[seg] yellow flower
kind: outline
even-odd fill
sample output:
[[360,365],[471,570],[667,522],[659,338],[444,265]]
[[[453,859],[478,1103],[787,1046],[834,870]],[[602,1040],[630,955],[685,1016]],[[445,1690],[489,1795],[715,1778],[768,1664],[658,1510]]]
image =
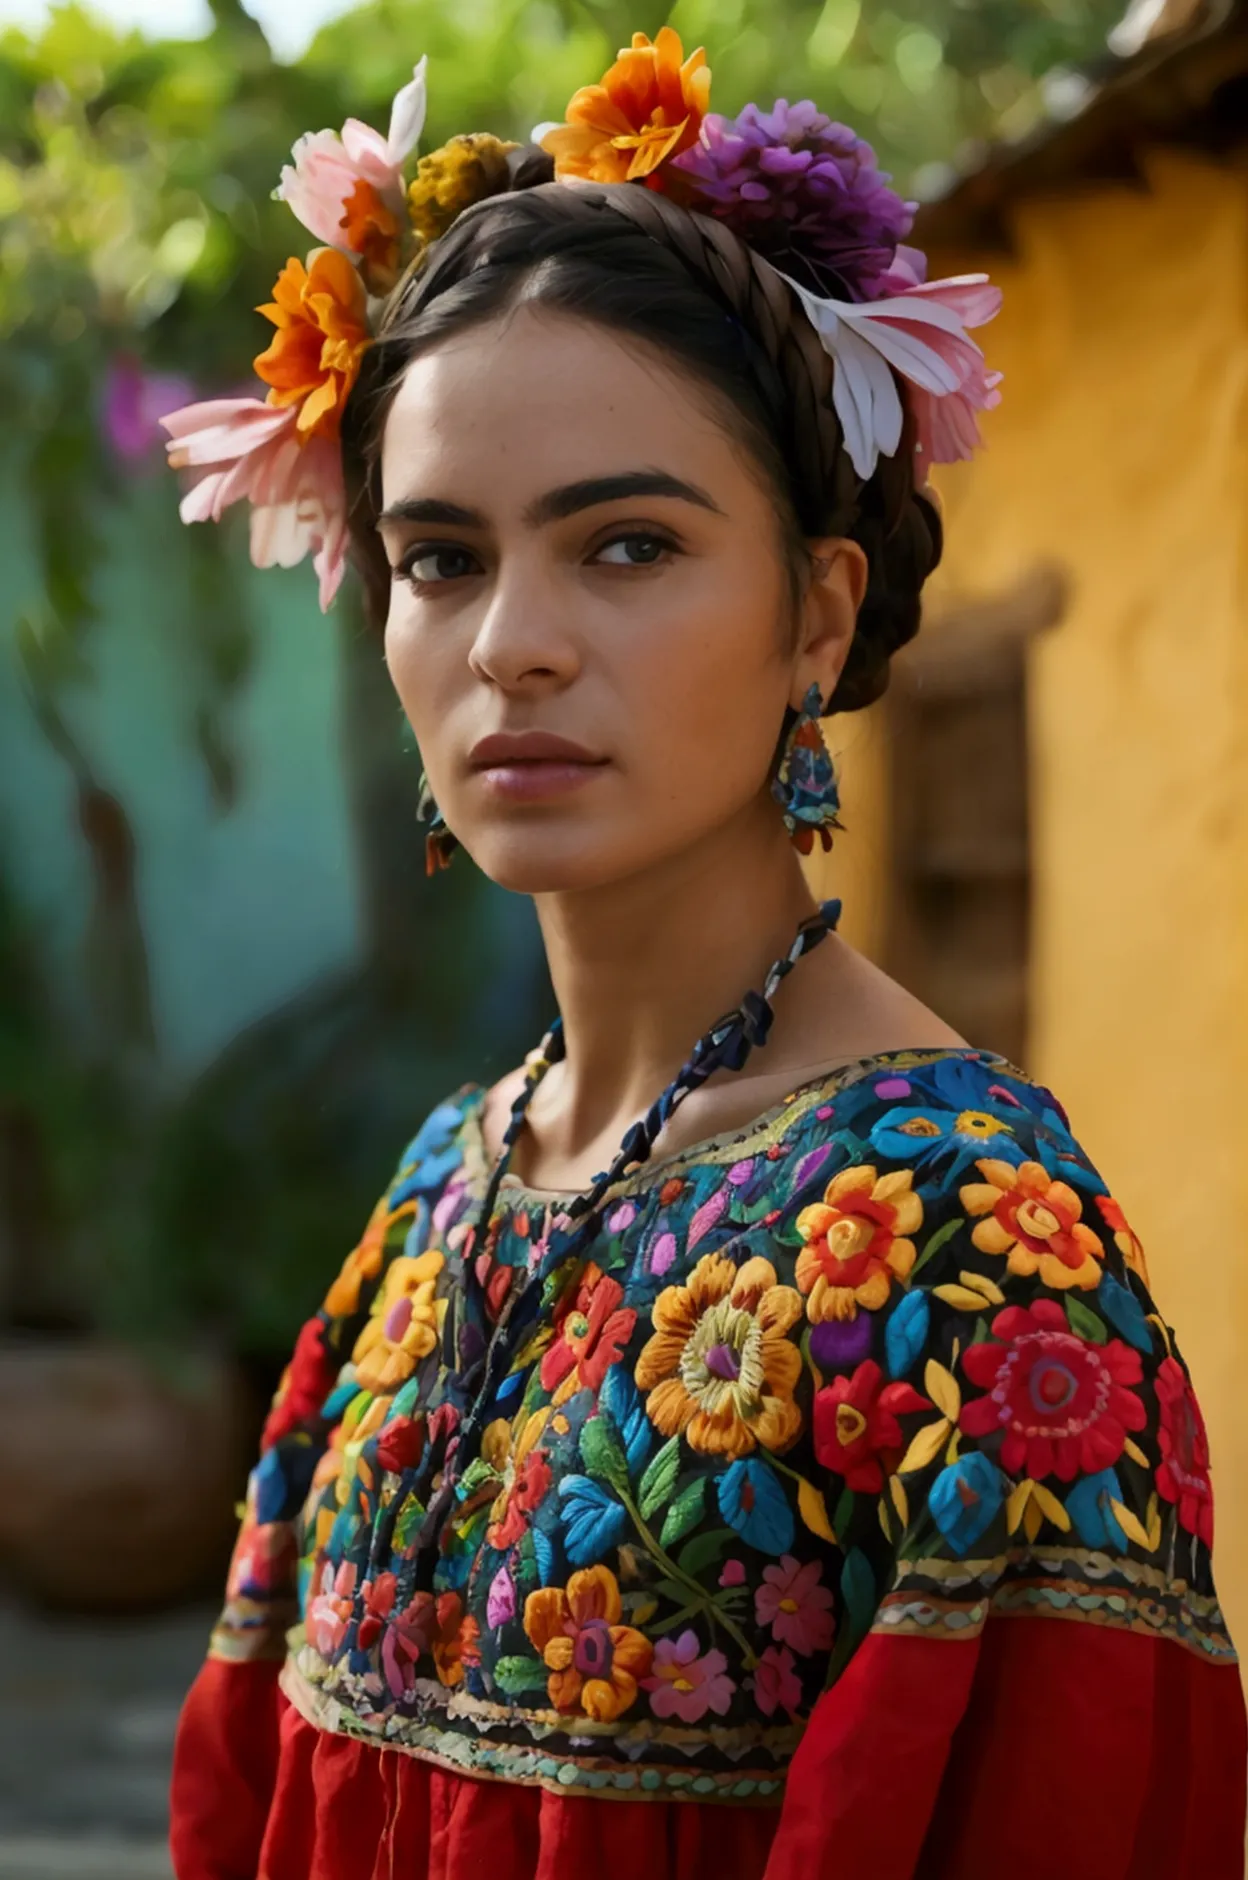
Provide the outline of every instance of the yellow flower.
[[407,193],[410,223],[422,243],[431,243],[447,231],[459,214],[474,203],[506,190],[509,181],[506,154],[517,147],[485,132],[452,137],[446,145],[421,158]]
[[307,269],[297,258],[290,258],[275,283],[272,302],[257,309],[278,329],[269,348],[254,359],[256,374],[270,386],[267,403],[274,406],[298,405],[297,432],[301,443],[316,434],[336,439],[342,410],[359,371],[360,360],[371,341],[367,326],[365,290],[359,273],[346,257],[331,247],[313,251]]
[[963,1207],[973,1216],[982,1216],[972,1233],[973,1244],[986,1253],[1007,1256],[1008,1271],[1023,1276],[1038,1275],[1044,1284],[1056,1289],[1094,1289],[1100,1282],[1104,1250],[1097,1233],[1081,1221],[1082,1202],[1070,1185],[1052,1178],[1041,1163],[1029,1160],[1018,1166],[989,1157],[976,1162],[985,1182],[964,1185],[959,1192]]
[[331,1317],[348,1316],[357,1309],[362,1284],[380,1273],[388,1233],[391,1226],[399,1220],[416,1213],[415,1201],[405,1203],[392,1213],[389,1209],[387,1197],[383,1196],[375,1208],[358,1244],[347,1257],[338,1276],[332,1284],[324,1300],[324,1310]]
[[653,1654],[651,1643],[637,1630],[621,1624],[622,1603],[616,1576],[604,1565],[573,1572],[566,1588],[541,1588],[527,1596],[524,1614],[524,1629],[549,1670],[548,1693],[553,1708],[565,1713],[580,1711],[599,1722],[614,1721],[636,1701],[640,1680],[649,1673]]
[[556,177],[574,177],[602,183],[649,180],[665,161],[694,145],[709,105],[711,74],[701,47],[685,61],[681,39],[671,27],[662,27],[652,45],[646,33],[634,33],[630,48],[622,50],[599,84],[579,88],[567,107],[566,122],[546,132],[541,146],[555,158]]
[[445,1312],[445,1302],[436,1298],[436,1284],[446,1262],[441,1251],[429,1250],[417,1257],[401,1256],[391,1263],[367,1324],[361,1332],[352,1355],[360,1388],[374,1392],[393,1391],[411,1375],[419,1361],[434,1351]]
[[923,1220],[923,1203],[912,1187],[913,1171],[908,1168],[878,1177],[876,1167],[866,1163],[843,1171],[827,1186],[823,1202],[807,1207],[798,1215],[796,1225],[804,1244],[795,1268],[796,1284],[808,1296],[807,1313],[812,1322],[853,1319],[860,1308],[873,1312],[886,1304],[895,1278],[904,1279],[915,1263],[916,1251],[910,1235],[917,1231]]
[[750,1258],[740,1269],[719,1253],[703,1255],[685,1284],[665,1289],[655,1302],[652,1317],[656,1330],[639,1355],[635,1376],[638,1387],[649,1394],[645,1404],[650,1419],[666,1437],[682,1431],[693,1449],[736,1459],[749,1454],[757,1446],[779,1452],[796,1440],[802,1417],[792,1395],[801,1371],[800,1353],[786,1335],[801,1313],[801,1298],[792,1288],[778,1284],[774,1267],[763,1257]]

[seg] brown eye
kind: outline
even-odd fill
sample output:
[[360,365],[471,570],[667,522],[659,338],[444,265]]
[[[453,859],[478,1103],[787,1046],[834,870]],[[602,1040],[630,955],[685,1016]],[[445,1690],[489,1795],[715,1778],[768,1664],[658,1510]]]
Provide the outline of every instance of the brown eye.
[[602,546],[595,554],[593,560],[604,565],[624,567],[643,567],[656,565],[667,555],[677,552],[675,544],[669,538],[649,533],[634,532],[616,538]]
[[395,577],[405,579],[417,586],[427,586],[441,584],[458,579],[477,571],[478,565],[475,556],[466,548],[448,544],[422,544],[409,551],[394,570]]

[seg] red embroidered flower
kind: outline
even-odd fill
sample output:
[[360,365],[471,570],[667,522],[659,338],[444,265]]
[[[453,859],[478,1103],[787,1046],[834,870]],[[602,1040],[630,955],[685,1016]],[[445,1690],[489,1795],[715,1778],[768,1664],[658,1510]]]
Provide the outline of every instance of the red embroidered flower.
[[383,1470],[401,1474],[405,1470],[416,1466],[423,1452],[425,1437],[424,1419],[399,1415],[384,1425],[377,1440],[376,1461]]
[[959,1426],[966,1434],[982,1437],[1004,1431],[1000,1460],[1005,1472],[1040,1479],[1055,1473],[1064,1482],[1111,1467],[1123,1453],[1129,1431],[1143,1429],[1147,1420],[1142,1402],[1127,1386],[1141,1382],[1140,1355],[1117,1339],[1102,1345],[1075,1336],[1056,1301],[1041,1298],[1031,1308],[1007,1307],[994,1318],[991,1331],[1001,1343],[972,1344],[963,1355],[963,1368],[972,1381],[991,1394],[963,1405]]
[[586,1268],[577,1289],[556,1317],[556,1339],[542,1357],[540,1378],[543,1389],[555,1393],[554,1401],[560,1404],[581,1388],[600,1389],[610,1366],[619,1360],[634,1328],[637,1314],[633,1309],[621,1309],[623,1288],[591,1262]]
[[1207,1434],[1199,1405],[1181,1366],[1170,1356],[1157,1368],[1156,1389],[1160,1412],[1158,1440],[1163,1459],[1155,1474],[1158,1493],[1167,1501],[1177,1505],[1179,1524],[1212,1548],[1214,1517]]
[[261,1448],[266,1450],[301,1424],[315,1419],[336,1384],[341,1361],[325,1349],[326,1321],[318,1314],[303,1325],[290,1363],[285,1369],[262,1433]]
[[876,1494],[882,1489],[885,1472],[892,1474],[906,1446],[897,1415],[932,1408],[930,1401],[903,1381],[880,1387],[883,1372],[873,1360],[861,1362],[851,1377],[839,1376],[817,1393],[814,1402],[814,1440],[817,1459],[831,1471],[844,1477],[848,1489]]
[[504,1509],[501,1518],[492,1524],[487,1533],[488,1545],[500,1551],[505,1551],[522,1538],[529,1525],[530,1518],[543,1501],[551,1486],[552,1473],[544,1452],[537,1450],[525,1457],[518,1470],[513,1484],[503,1497]]
[[357,1645],[360,1650],[368,1650],[379,1639],[383,1623],[394,1609],[397,1584],[396,1574],[389,1571],[379,1575],[375,1581],[366,1581],[361,1589],[365,1607],[365,1615],[360,1621],[357,1633]]

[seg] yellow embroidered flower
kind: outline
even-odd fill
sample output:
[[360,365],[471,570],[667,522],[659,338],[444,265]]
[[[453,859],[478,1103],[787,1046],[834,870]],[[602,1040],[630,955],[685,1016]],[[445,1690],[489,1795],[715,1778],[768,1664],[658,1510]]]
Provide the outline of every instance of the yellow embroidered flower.
[[624,1713],[636,1699],[640,1680],[649,1673],[654,1649],[639,1631],[621,1624],[622,1603],[616,1576],[603,1565],[574,1572],[565,1588],[541,1588],[526,1598],[523,1628],[549,1670],[548,1693],[553,1708],[565,1713],[580,1711],[597,1721],[610,1722]]
[[473,203],[504,191],[508,184],[507,153],[518,147],[485,132],[454,136],[445,145],[420,159],[407,193],[410,223],[422,242],[429,244],[446,232],[459,214]]
[[649,1392],[645,1405],[650,1419],[666,1437],[682,1431],[693,1449],[736,1459],[749,1454],[757,1445],[778,1452],[793,1443],[800,1429],[801,1413],[792,1396],[801,1371],[800,1353],[786,1335],[801,1313],[801,1298],[792,1288],[778,1284],[773,1264],[757,1256],[739,1268],[720,1254],[710,1253],[698,1262],[686,1284],[666,1288],[655,1301],[652,1316],[656,1330],[639,1355],[635,1376],[639,1389]]
[[663,26],[652,43],[644,32],[634,33],[630,48],[622,50],[599,84],[579,88],[567,107],[566,122],[545,132],[541,147],[554,157],[556,177],[574,177],[602,183],[649,180],[665,161],[694,145],[709,105],[711,74],[701,47],[684,60],[682,42],[672,27]]
[[338,1276],[332,1284],[324,1300],[324,1310],[331,1317],[349,1316],[357,1309],[362,1283],[376,1277],[381,1268],[387,1236],[391,1226],[401,1219],[416,1214],[416,1201],[406,1202],[392,1213],[388,1207],[387,1197],[383,1196],[375,1208],[358,1244],[347,1257]]
[[1081,1220],[1082,1203],[1072,1187],[1052,1177],[1040,1162],[1029,1161],[1016,1165],[988,1157],[975,1164],[986,1180],[961,1187],[960,1199],[969,1214],[982,1217],[972,1232],[973,1243],[984,1253],[1007,1256],[1008,1271],[1025,1277],[1038,1274],[1043,1283],[1055,1289],[1094,1289],[1100,1282],[1104,1250],[1098,1235]]
[[437,1280],[445,1264],[443,1253],[430,1249],[418,1257],[400,1256],[391,1263],[369,1320],[359,1336],[352,1355],[360,1388],[374,1392],[393,1391],[411,1375],[419,1361],[434,1351],[445,1312],[445,1302],[435,1298]]
[[873,1312],[886,1304],[895,1278],[906,1278],[917,1257],[911,1236],[920,1227],[923,1217],[922,1200],[912,1187],[913,1171],[908,1168],[878,1177],[875,1166],[866,1163],[843,1171],[827,1187],[823,1202],[806,1207],[797,1217],[796,1227],[804,1243],[794,1271],[799,1289],[808,1296],[807,1313],[813,1323],[854,1318],[860,1308]]

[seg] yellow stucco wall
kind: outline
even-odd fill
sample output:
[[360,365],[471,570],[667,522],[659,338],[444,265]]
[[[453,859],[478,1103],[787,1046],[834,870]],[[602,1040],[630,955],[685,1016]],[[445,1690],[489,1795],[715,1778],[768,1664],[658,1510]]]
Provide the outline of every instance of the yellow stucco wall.
[[[934,255],[934,275],[986,266],[1005,288],[1005,312],[982,336],[991,362],[1005,371],[1004,404],[984,425],[989,447],[976,462],[941,475],[948,536],[938,595],[999,594],[1042,563],[1059,564],[1070,584],[1064,619],[1032,645],[1029,672],[1035,907],[1032,940],[1033,1023],[1027,1068],[1053,1087],[1146,1245],[1158,1301],[1177,1328],[1210,1424],[1218,1502],[1217,1562],[1221,1594],[1242,1650],[1248,1657],[1248,167],[1219,168],[1199,157],[1157,152],[1147,161],[1148,190],[1106,186],[1021,207],[1015,256]],[[879,928],[884,848],[878,808],[865,809],[885,770],[869,717],[830,728],[866,823],[830,874],[849,904],[863,897],[848,930],[870,945]]]

